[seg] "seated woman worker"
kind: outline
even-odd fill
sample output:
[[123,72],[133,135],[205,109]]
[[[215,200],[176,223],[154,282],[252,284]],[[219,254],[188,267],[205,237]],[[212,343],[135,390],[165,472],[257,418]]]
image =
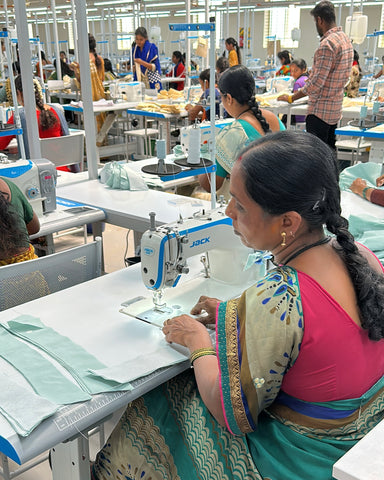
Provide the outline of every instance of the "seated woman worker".
[[[210,334],[202,321],[188,315],[183,315],[167,320],[162,328],[166,341],[183,345],[190,350],[193,367],[130,404],[93,465],[93,478],[97,480],[129,478],[194,480],[198,478],[288,480],[331,480],[333,464],[384,417],[384,269],[370,250],[356,244],[341,213],[337,163],[331,149],[317,137],[298,131],[287,131],[264,136],[247,147],[233,167],[230,184],[231,200],[226,211],[243,243],[253,249],[271,251],[276,266],[238,298],[224,302],[202,296],[191,313],[197,315],[204,310],[208,313],[204,323],[216,322],[216,344],[213,348]],[[324,227],[335,236],[327,236]]]
[[[220,77],[218,85],[223,106],[228,113],[235,120],[220,131],[216,138],[216,161],[217,165],[216,176],[216,190],[220,189],[230,174],[235,160],[243,148],[251,142],[269,133],[286,129],[276,115],[266,110],[260,109],[255,97],[256,92],[254,79],[251,72],[244,66],[239,65],[227,69]],[[210,177],[207,173],[198,177],[200,185],[206,192],[211,192]],[[223,193],[225,197],[229,199],[228,192],[222,190],[228,190],[223,187],[219,194]]]

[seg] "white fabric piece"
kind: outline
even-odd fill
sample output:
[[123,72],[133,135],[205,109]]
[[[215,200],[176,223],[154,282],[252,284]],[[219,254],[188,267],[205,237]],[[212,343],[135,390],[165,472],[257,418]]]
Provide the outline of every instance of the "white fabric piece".
[[52,415],[58,410],[60,406],[51,402],[43,397],[37,395],[32,391],[12,381],[9,376],[0,374],[0,412],[7,420],[18,434],[22,436],[28,436],[34,428],[46,418]]
[[174,349],[169,345],[163,345],[165,346],[160,346],[154,351],[148,354],[136,356],[130,360],[114,366],[96,370],[88,370],[93,374],[101,377],[107,380],[112,380],[121,383],[125,383],[130,382],[138,378],[148,375],[161,368],[183,362],[187,360],[186,355],[180,353]]
[[[111,100],[107,100],[102,98],[102,99],[93,102],[93,106],[113,106],[114,104],[115,103]],[[81,101],[71,101],[70,104],[72,106],[83,108],[83,102]]]

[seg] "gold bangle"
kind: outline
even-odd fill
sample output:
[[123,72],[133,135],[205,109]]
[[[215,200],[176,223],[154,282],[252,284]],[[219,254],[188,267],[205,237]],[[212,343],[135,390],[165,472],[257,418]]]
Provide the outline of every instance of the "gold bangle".
[[292,104],[293,100],[293,95],[289,95],[288,98],[288,103],[291,104]]
[[207,348],[201,348],[196,350],[191,353],[190,357],[190,361],[192,365],[197,358],[208,355],[216,355],[216,352],[214,348],[210,347],[205,347]]

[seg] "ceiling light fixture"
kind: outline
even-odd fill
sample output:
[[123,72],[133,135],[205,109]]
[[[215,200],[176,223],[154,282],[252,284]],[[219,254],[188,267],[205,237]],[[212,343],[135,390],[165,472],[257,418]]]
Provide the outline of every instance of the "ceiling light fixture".
[[109,1],[110,0],[103,2],[102,1],[94,3],[94,6],[98,6],[115,5],[122,4],[133,3],[133,1],[127,0],[117,0]]

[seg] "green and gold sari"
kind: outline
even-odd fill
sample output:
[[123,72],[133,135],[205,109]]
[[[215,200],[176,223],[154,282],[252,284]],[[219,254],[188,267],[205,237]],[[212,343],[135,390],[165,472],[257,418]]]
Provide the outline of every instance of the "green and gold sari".
[[216,325],[218,362],[220,375],[222,402],[227,428],[220,426],[205,407],[198,392],[192,370],[187,371],[131,403],[97,458],[93,470],[94,480],[121,480],[132,479],[155,480],[213,480],[286,480],[290,479],[301,480],[327,480],[332,478],[332,465],[384,417],[384,377],[361,397],[356,399],[318,403],[304,402],[282,393],[281,386],[285,373],[293,367],[300,351],[304,327],[300,290],[296,271],[288,267],[276,268],[239,298],[219,305]]

